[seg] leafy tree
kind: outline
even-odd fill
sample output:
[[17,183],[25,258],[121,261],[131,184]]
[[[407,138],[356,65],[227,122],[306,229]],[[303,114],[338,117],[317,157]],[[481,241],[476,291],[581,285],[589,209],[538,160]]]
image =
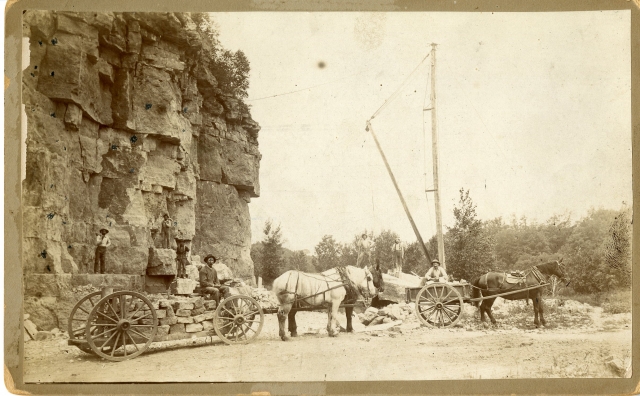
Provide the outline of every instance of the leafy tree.
[[340,246],[331,235],[325,235],[315,248],[317,260],[315,264],[317,272],[321,272],[335,267],[340,264]]
[[617,284],[626,287],[630,286],[631,280],[631,216],[628,208],[623,208],[614,219],[609,228],[604,247],[604,259],[606,264],[614,275]]
[[341,244],[340,246],[340,250],[339,265],[344,266],[349,266],[347,265],[355,266],[357,262],[358,253],[356,247],[356,239],[354,238],[353,242],[349,243]]
[[310,257],[306,255],[303,251],[299,250],[290,253],[286,259],[286,264],[287,270],[291,269],[306,272],[315,272],[315,268],[314,268]]
[[410,273],[414,272],[420,276],[424,276],[430,265],[418,241],[416,241],[405,246],[405,253],[403,267],[403,273]]
[[[223,48],[219,40],[219,28],[213,17],[208,13],[192,13],[191,17],[202,37],[209,41],[202,48],[206,58],[210,60],[211,64],[210,71],[216,79],[218,83],[218,87],[224,92],[232,95],[240,99],[248,97],[250,65],[249,61],[245,54],[239,50],[235,52],[230,51]],[[241,107],[248,108],[245,104],[241,102]]]
[[398,237],[397,233],[389,230],[383,230],[381,233],[373,238],[374,245],[373,258],[373,265],[379,260],[382,270],[385,271],[393,266],[394,261],[392,247]]
[[262,245],[260,258],[259,273],[262,277],[265,284],[269,284],[282,273],[283,266],[284,262],[283,258],[282,235],[280,226],[273,227],[271,220],[267,220],[263,230],[264,238]]
[[575,291],[583,293],[590,293],[610,290],[618,285],[615,273],[605,262],[605,242],[608,236],[608,231],[616,216],[617,212],[601,209],[599,210],[591,210],[588,215],[576,224],[571,235],[561,249],[560,253],[564,258],[568,274],[572,281],[572,286]]
[[492,242],[489,234],[483,228],[482,220],[477,219],[476,207],[469,195],[469,190],[460,189],[460,203],[454,208],[455,226],[448,229],[445,241],[445,250],[447,254],[447,272],[455,277],[470,280],[492,269],[495,265]]

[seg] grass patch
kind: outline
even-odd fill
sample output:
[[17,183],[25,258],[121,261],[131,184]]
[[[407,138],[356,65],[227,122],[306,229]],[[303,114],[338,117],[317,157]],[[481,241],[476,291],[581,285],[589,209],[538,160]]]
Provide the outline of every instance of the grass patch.
[[603,304],[602,302],[603,313],[613,314],[626,313],[630,313],[631,309],[632,301],[631,290],[619,290],[609,294],[604,300]]

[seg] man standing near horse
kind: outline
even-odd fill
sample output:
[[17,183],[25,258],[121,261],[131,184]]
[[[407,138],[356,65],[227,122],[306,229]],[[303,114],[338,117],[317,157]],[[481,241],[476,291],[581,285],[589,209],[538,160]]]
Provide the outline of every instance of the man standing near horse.
[[363,263],[366,256],[367,260],[368,260],[367,265],[371,265],[371,252],[372,242],[368,238],[367,234],[363,233],[361,237],[357,242],[356,245],[358,249],[358,256],[356,266],[363,269]]
[[199,274],[201,293],[206,295],[210,295],[216,301],[216,305],[219,305],[221,293],[224,298],[228,292],[228,286],[222,286],[218,278],[217,272],[213,266],[213,265],[217,260],[214,255],[207,255],[204,260],[206,265],[201,268]]

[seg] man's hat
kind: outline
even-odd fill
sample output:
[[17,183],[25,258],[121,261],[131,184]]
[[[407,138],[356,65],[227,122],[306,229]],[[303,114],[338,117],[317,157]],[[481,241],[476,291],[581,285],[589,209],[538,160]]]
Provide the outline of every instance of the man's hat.
[[217,258],[213,255],[209,255],[204,258],[204,261],[206,264],[209,258],[213,258],[214,260],[214,264],[217,260]]
[[436,259],[434,259],[434,261],[433,259],[431,263],[432,265],[436,263],[439,264],[441,263]]
[[365,237],[367,237],[367,235],[368,234],[364,233],[360,236]]
[[163,216],[163,217],[168,218],[169,216],[166,212]]
[[109,233],[109,230],[102,228],[104,229],[100,229],[100,232],[104,232],[103,231],[106,233]]

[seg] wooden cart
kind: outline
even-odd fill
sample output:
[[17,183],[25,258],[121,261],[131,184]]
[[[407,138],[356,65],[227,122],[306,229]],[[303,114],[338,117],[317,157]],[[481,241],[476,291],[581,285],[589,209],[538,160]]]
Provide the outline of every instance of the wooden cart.
[[532,286],[485,297],[471,298],[471,291],[472,285],[468,283],[439,283],[429,283],[422,287],[405,288],[406,296],[405,298],[407,303],[415,302],[415,312],[420,322],[429,327],[447,327],[455,325],[462,318],[463,303],[481,302],[482,300],[494,298],[536,289],[548,285],[547,283]]

